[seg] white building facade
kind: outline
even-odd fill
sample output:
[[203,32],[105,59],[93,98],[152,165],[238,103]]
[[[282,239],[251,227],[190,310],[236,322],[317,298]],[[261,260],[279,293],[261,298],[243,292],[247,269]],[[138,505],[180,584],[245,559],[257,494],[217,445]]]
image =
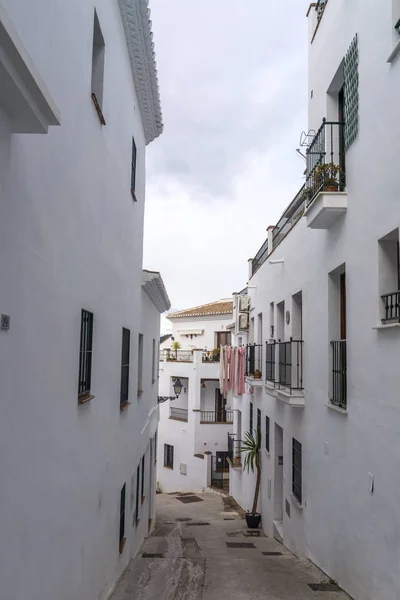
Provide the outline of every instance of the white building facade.
[[171,308],[160,274],[141,270],[145,192],[145,146],[163,131],[150,19],[147,0],[88,0],[48,1],[2,0],[0,6],[0,271],[2,283],[0,291],[0,383],[1,399],[0,440],[0,596],[9,600],[94,600],[105,600],[151,527],[154,514],[156,434],[158,424],[157,353],[161,312]]
[[400,491],[395,475],[400,456],[400,431],[398,350],[400,346],[399,237],[400,219],[396,171],[400,153],[398,105],[400,82],[399,32],[400,4],[394,0],[372,3],[331,0],[309,6],[309,132],[306,151],[307,163],[306,181],[275,227],[268,228],[268,238],[251,263],[249,285],[239,296],[250,297],[250,309],[239,311],[233,343],[244,335],[238,324],[239,314],[247,327],[249,360],[261,364],[262,380],[254,378],[255,367],[248,369],[247,394],[227,401],[233,404],[235,443],[230,455],[230,491],[245,509],[250,509],[254,490],[254,476],[243,472],[237,450],[245,432],[260,425],[262,434],[262,484],[259,505],[264,531],[277,537],[296,554],[309,558],[357,600],[397,600],[400,595],[399,557],[400,525]]
[[[169,398],[160,404],[160,416],[158,446],[157,481],[162,492],[202,492],[210,485],[223,489],[228,487],[229,468],[227,462],[228,434],[233,431],[233,414],[227,405],[220,388],[219,377],[219,347],[231,343],[232,299],[227,299],[173,313],[167,316],[172,324],[172,337],[164,343],[164,347],[160,352],[160,395]],[[177,398],[173,388],[177,381],[182,388]],[[179,349],[173,346],[177,341]]]

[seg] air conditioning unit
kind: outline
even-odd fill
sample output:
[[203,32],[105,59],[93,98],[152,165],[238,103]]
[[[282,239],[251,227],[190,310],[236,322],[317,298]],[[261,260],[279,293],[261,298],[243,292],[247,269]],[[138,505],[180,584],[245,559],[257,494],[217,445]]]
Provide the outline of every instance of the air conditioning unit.
[[241,313],[239,316],[239,329],[241,330],[245,330],[249,328],[249,315],[246,313]]
[[243,295],[239,297],[239,311],[242,312],[246,312],[250,310],[250,297],[246,295]]

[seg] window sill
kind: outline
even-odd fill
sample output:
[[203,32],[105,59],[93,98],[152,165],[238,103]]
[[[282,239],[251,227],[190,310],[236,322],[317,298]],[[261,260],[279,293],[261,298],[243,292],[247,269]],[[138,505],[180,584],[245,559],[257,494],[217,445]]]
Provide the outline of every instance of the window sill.
[[135,192],[133,188],[130,188],[132,199],[136,202],[137,202],[137,198]]
[[96,96],[95,93],[92,92],[91,96],[98,115],[100,122],[102,125],[106,125],[106,122],[103,115],[102,110],[99,104]]
[[120,405],[120,412],[124,412],[131,404],[131,403],[127,401],[125,402],[124,403]]
[[95,398],[95,396],[90,394],[84,396],[78,397],[78,404],[81,405],[86,403]]
[[164,465],[164,469],[165,468],[172,470],[173,470],[173,466]]
[[347,409],[342,408],[338,406],[337,406],[331,402],[329,402],[326,406],[328,409],[343,415],[347,417],[348,413]]
[[120,541],[119,548],[119,553],[122,554],[126,543],[126,538],[124,538]]
[[399,40],[394,47],[390,55],[387,60],[388,63],[392,63],[396,57],[400,52],[400,40]]
[[141,397],[143,394],[143,390],[141,389],[139,389],[137,393],[138,397]]
[[143,505],[145,500],[145,496],[142,496],[141,499],[141,504]]
[[383,330],[396,328],[400,327],[400,322],[393,322],[395,323],[379,324],[371,329],[375,330]]
[[302,503],[291,493],[289,496],[294,505],[300,510],[303,510],[304,507]]

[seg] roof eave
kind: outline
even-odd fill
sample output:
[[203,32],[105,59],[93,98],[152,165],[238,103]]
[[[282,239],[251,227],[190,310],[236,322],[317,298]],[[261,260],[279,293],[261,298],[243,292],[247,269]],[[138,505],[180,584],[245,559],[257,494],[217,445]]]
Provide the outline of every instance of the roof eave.
[[149,0],[119,0],[120,9],[131,66],[134,83],[138,99],[146,144],[148,144],[160,135],[163,130],[162,114],[157,73],[157,69],[152,30],[152,24],[150,17]]
[[159,312],[163,313],[171,308],[171,304],[163,281],[160,273],[143,270],[143,277],[142,286],[147,295]]

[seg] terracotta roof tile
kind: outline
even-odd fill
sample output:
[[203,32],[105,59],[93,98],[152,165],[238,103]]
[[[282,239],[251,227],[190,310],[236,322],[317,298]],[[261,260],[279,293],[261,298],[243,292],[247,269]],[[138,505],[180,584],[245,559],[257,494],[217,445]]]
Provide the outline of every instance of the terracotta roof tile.
[[214,315],[233,314],[233,303],[232,299],[223,299],[211,303],[171,313],[167,317],[168,319],[172,319],[192,317],[210,316]]

